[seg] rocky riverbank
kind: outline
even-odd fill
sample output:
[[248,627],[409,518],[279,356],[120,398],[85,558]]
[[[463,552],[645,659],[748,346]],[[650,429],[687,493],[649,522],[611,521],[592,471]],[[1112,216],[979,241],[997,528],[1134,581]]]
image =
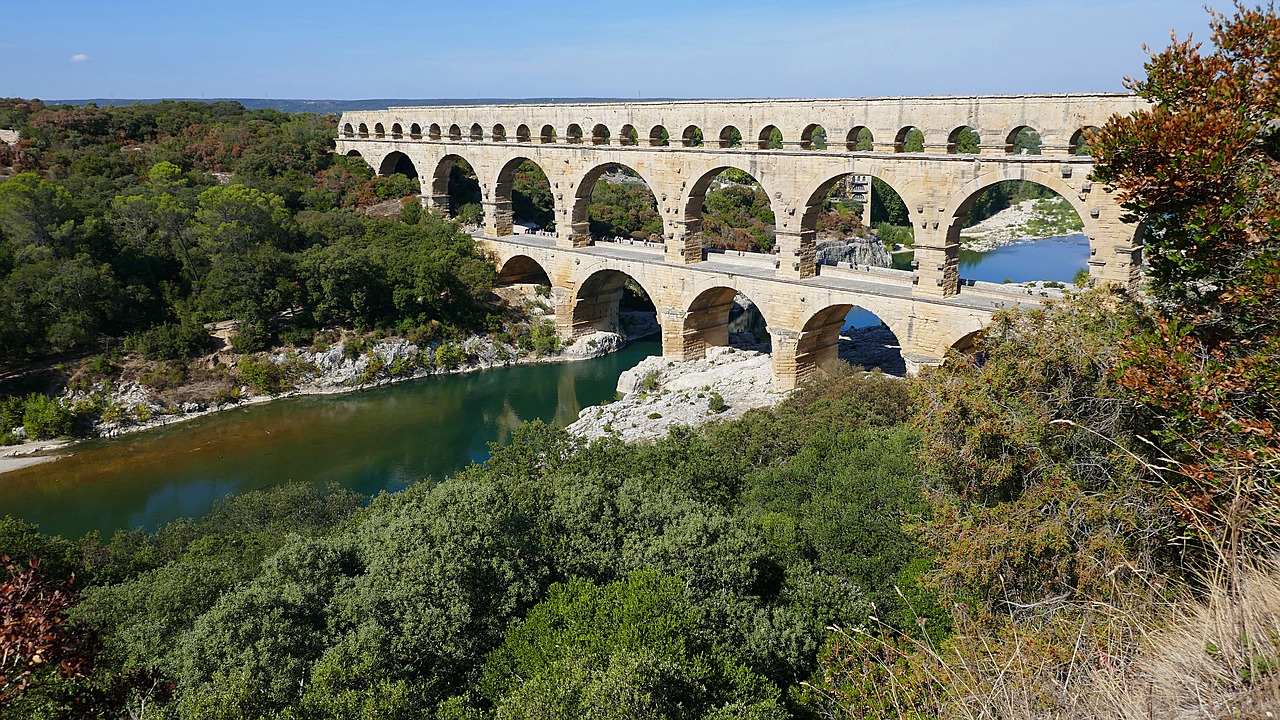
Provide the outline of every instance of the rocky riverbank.
[[[346,393],[438,375],[472,372],[515,364],[582,361],[618,351],[630,339],[640,339],[660,329],[652,313],[623,313],[620,318],[621,332],[596,332],[549,352],[530,351],[486,336],[471,336],[458,341],[419,346],[401,338],[388,338],[357,349],[346,342],[323,348],[290,348],[249,357],[249,362],[237,365],[238,384],[233,384],[210,398],[173,404],[154,388],[137,381],[77,385],[65,391],[59,400],[68,407],[92,405],[103,408],[101,419],[84,433],[87,437],[114,437],[190,420],[217,412],[296,395]],[[51,460],[64,454],[72,440],[31,441],[0,448],[0,473]],[[272,379],[278,386],[267,392],[253,384]],[[552,323],[553,315],[542,318]],[[15,433],[22,438],[22,428]]]
[[[662,357],[650,357],[620,376],[617,388],[622,397],[613,403],[585,408],[567,429],[572,434],[591,439],[611,435],[628,442],[646,442],[665,437],[674,426],[698,427],[708,422],[736,417],[754,408],[772,407],[786,397],[786,393],[776,390],[773,385],[772,362],[767,345],[756,344],[748,332],[730,338],[736,346],[708,348],[705,359],[685,362],[675,362]],[[900,377],[905,375],[905,365],[895,336],[886,326],[848,330],[840,339],[839,358],[853,365]]]
[[960,230],[961,245],[968,250],[984,252],[1006,245],[1068,235],[1082,231],[1082,223],[1075,211],[1064,199],[1033,199],[1021,201],[970,227]]

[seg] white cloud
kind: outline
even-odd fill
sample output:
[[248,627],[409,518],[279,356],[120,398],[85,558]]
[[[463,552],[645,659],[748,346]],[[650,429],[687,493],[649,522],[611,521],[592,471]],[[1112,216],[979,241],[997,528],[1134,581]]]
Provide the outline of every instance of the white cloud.
[[70,60],[73,62],[84,62],[89,60],[89,56],[82,53],[80,54],[71,55]]

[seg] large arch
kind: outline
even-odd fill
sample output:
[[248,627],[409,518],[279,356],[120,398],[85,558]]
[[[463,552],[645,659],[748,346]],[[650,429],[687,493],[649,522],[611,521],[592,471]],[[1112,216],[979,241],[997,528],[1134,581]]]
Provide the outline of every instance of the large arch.
[[[518,156],[507,160],[495,179],[493,192],[494,222],[494,232],[498,237],[513,234],[515,221],[524,221],[542,228],[554,223],[554,197],[545,169],[535,161],[525,156]],[[528,193],[516,188],[520,183],[522,173],[533,174],[529,167],[536,168],[537,177],[523,178],[532,185],[536,184],[537,198],[528,197],[536,188],[528,188]],[[538,204],[550,204],[550,209],[539,208]],[[528,216],[536,213],[537,217]]]
[[[882,320],[888,314],[883,307],[878,312],[869,301],[864,305],[845,303],[830,305],[815,312],[806,321],[797,340],[795,366],[797,384],[801,384],[814,377],[824,364],[839,360],[859,365],[866,369],[879,369],[889,374],[901,376],[906,374],[906,365],[900,343],[901,335]],[[851,327],[851,319],[858,310],[880,322],[868,323],[862,328]]]
[[[776,220],[774,214],[773,201],[763,183],[746,168],[728,164],[717,164],[702,172],[690,186],[685,197],[681,218],[685,231],[685,256],[700,255],[703,248],[714,247],[737,251],[769,252],[775,250]],[[726,198],[745,210],[746,217],[735,218],[738,222],[727,222],[727,218],[715,218],[709,224],[704,207],[713,182],[727,172],[745,177],[736,179],[731,183],[736,186],[724,190],[734,197]],[[714,232],[714,237],[707,237],[707,230]],[[750,183],[738,183],[743,178]],[[736,227],[745,224],[747,228]]]
[[[660,235],[662,231],[661,217],[657,211],[657,197],[653,190],[653,185],[633,168],[620,163],[608,162],[596,166],[587,171],[577,184],[572,206],[570,235],[573,246],[579,247],[591,244],[593,235],[593,225],[604,235],[602,224],[617,225],[608,218],[592,218],[593,197],[596,193],[597,182],[607,173],[633,177],[637,184],[642,184],[647,192],[647,202],[652,211],[652,218],[640,207],[646,200],[642,198],[631,198],[632,191],[624,188],[621,192],[621,199],[631,201],[627,205],[636,205],[634,213],[628,211],[625,218],[618,218],[626,227],[629,237],[635,238],[635,232],[642,232],[641,240],[648,237],[643,231],[644,226],[652,224],[654,232]],[[620,192],[609,190],[616,195]],[[621,234],[617,230],[611,234]],[[626,183],[615,183],[620,186]]]
[[618,332],[622,329],[618,313],[624,297],[638,289],[649,306],[653,306],[653,292],[638,279],[620,270],[604,268],[591,273],[586,279],[578,284],[573,297],[566,330],[571,339],[597,331]]
[[398,173],[411,178],[418,178],[419,174],[416,165],[408,155],[399,151],[392,151],[383,158],[378,168],[378,175],[387,176]]
[[[745,307],[736,301],[741,292],[731,286],[716,284],[702,289],[694,298],[685,310],[680,330],[679,347],[671,349],[671,354],[689,360],[704,358],[709,347],[747,344],[754,349],[761,349],[771,346],[768,330],[769,320],[760,306],[751,301]],[[758,326],[747,331],[745,322],[742,329],[734,330],[735,321],[745,321],[745,316],[752,313],[758,317]]]
[[[904,216],[900,221],[903,235],[912,234],[913,210],[894,186],[903,184],[896,177],[873,166],[868,173],[840,173],[820,180],[807,186],[807,192],[800,216],[800,257],[813,257],[820,217],[827,211],[827,200],[838,186],[856,175],[869,174],[872,178],[872,188],[879,184],[881,189],[878,193],[869,188],[866,203],[872,207],[864,207],[864,216],[869,224],[876,202],[882,207],[887,202],[895,202],[897,211]],[[894,242],[893,238],[885,237],[886,242]],[[883,197],[887,191],[892,197]]]
[[518,254],[508,258],[497,268],[496,285],[530,284],[550,286],[552,283],[549,274],[543,266],[530,256]]
[[[1028,182],[1050,190],[1067,203],[1079,218],[1082,226],[1080,233],[1087,237],[1089,248],[1080,252],[1084,270],[1089,269],[1092,264],[1091,260],[1104,250],[1097,246],[1098,229],[1092,219],[1089,207],[1080,198],[1080,194],[1056,174],[1041,170],[1002,166],[985,173],[967,183],[956,192],[943,214],[950,221],[946,244],[948,251],[947,263],[960,263],[959,248],[961,231],[968,225],[970,212],[983,193],[1003,182]],[[1141,231],[1140,227],[1132,227],[1134,237],[1128,239],[1132,244]],[[1069,258],[1058,258],[1054,265],[1060,269]],[[1046,277],[1036,279],[1047,280],[1054,279]]]
[[[431,186],[431,204],[433,209],[460,219],[475,222],[483,218],[481,180],[475,173],[474,165],[459,154],[448,154],[441,158],[433,171]],[[473,211],[466,208],[471,205],[477,206]],[[465,209],[467,217],[463,217]]]

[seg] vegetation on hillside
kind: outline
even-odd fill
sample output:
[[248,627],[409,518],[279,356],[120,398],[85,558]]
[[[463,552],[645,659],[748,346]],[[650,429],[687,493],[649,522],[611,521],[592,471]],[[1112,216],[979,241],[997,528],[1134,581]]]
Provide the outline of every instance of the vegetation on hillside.
[[[0,639],[0,718],[115,717],[170,718],[1026,718],[1264,717],[1280,703],[1280,572],[1274,561],[1280,517],[1280,240],[1280,105],[1270,70],[1280,58],[1280,21],[1273,10],[1238,7],[1233,16],[1214,15],[1212,53],[1185,41],[1153,56],[1135,90],[1156,106],[1110,122],[1093,139],[1097,181],[1115,185],[1126,208],[1146,224],[1152,275],[1144,294],[1108,286],[1081,291],[1040,308],[999,313],[976,352],[903,382],[834,365],[780,406],[697,430],[679,429],[652,445],[579,441],[541,424],[527,425],[483,464],[373,500],[296,484],[230,499],[204,519],[176,521],[157,532],[63,540],[12,518],[0,520],[0,553],[9,558],[0,586]],[[379,252],[431,224],[419,222],[369,242]],[[212,266],[174,256],[174,272],[213,274]],[[416,324],[440,309],[395,307]],[[360,250],[332,240],[277,252],[304,255],[318,245]],[[249,204],[273,218],[270,197]],[[387,263],[391,286],[404,282]]]

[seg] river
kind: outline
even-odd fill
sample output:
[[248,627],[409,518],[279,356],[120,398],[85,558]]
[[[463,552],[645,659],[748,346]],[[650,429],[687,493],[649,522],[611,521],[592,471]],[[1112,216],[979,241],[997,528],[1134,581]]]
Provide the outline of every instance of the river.
[[120,528],[154,528],[179,517],[202,515],[220,498],[295,480],[322,485],[334,484],[367,494],[398,490],[421,478],[445,476],[488,456],[488,442],[506,442],[519,424],[539,418],[562,427],[576,419],[581,408],[613,399],[619,373],[660,350],[658,339],[635,341],[616,354],[588,361],[521,365],[463,374],[440,376],[350,394],[294,397],[219,413],[112,440],[96,440],[74,446],[72,456],[0,475],[0,512],[37,523],[43,532],[74,538],[95,530],[107,535]]
[[[152,529],[180,517],[201,515],[221,498],[294,480],[323,485],[335,484],[366,494],[398,490],[421,478],[440,478],[488,455],[488,442],[506,442],[518,424],[538,418],[561,427],[576,419],[581,408],[612,399],[619,374],[660,349],[657,339],[631,343],[619,353],[590,361],[514,366],[467,374],[435,377],[351,394],[295,397],[249,406],[113,440],[96,440],[74,446],[73,456],[0,475],[0,512],[37,523],[44,532],[74,538],[92,530],[108,535],[118,529],[140,527]],[[994,282],[1040,280],[1070,281],[1088,258],[1087,238],[1077,235],[1002,247],[986,253],[961,252],[961,277]],[[846,319],[846,328],[880,324],[875,315],[855,308]],[[743,329],[765,331],[745,323]]]

